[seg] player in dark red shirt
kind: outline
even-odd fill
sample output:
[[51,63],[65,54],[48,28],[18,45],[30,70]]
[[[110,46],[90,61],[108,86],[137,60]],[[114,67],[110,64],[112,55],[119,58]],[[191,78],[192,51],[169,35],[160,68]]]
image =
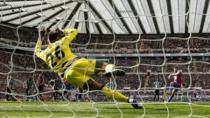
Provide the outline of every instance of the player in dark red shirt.
[[170,74],[168,78],[171,79],[173,79],[172,86],[175,88],[173,88],[171,96],[169,98],[168,102],[170,102],[173,98],[176,93],[183,85],[182,72],[177,70],[177,68],[174,68],[174,73]]

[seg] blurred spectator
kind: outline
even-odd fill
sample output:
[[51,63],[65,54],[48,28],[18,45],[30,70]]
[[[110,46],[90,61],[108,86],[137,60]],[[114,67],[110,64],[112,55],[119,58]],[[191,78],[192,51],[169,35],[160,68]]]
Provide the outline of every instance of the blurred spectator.
[[26,93],[27,97],[29,95],[31,95],[33,87],[33,79],[27,79],[26,82]]
[[112,77],[111,78],[110,76],[109,81],[106,85],[107,87],[113,89],[113,90],[117,88],[114,87],[116,87],[114,81]]
[[[69,101],[71,99],[76,100],[77,96],[77,92],[75,96],[75,93],[74,95],[72,91],[76,88],[68,82],[66,81],[63,82],[64,88],[64,93],[65,99],[66,97]],[[79,99],[80,97],[80,95],[78,94]],[[70,98],[71,97],[73,98]]]
[[[75,40],[72,46],[75,53],[86,54],[104,54],[102,55],[111,54],[139,54],[142,56],[131,57],[116,57],[118,56],[103,57],[115,63],[118,66],[124,68],[128,74],[123,78],[116,79],[117,89],[123,89],[125,86],[135,90],[143,87],[148,88],[154,88],[154,82],[156,78],[159,78],[159,82],[162,83],[166,82],[169,83],[168,79],[164,80],[163,76],[168,75],[173,69],[172,64],[180,67],[178,68],[182,68],[183,74],[183,78],[189,82],[192,82],[186,87],[202,87],[202,90],[210,89],[210,81],[209,77],[210,73],[209,57],[203,55],[192,57],[192,61],[190,56],[180,57],[174,56],[160,57],[155,56],[149,57],[145,57],[140,54],[163,54],[163,48],[165,51],[165,53],[172,54],[184,53],[188,54],[189,52],[188,47],[191,54],[198,53],[198,55],[201,53],[206,53],[210,52],[210,42],[209,38],[205,39],[197,38],[190,38],[189,45],[187,44],[188,40],[187,38],[178,38],[167,37],[162,40],[153,40],[142,39],[133,43],[127,41],[133,41],[139,38],[127,37],[116,37],[116,40],[113,40],[113,37],[93,36],[92,35],[91,40],[87,40],[86,36],[78,35],[79,40]],[[44,63],[37,58],[34,58],[33,51],[23,51],[17,50],[12,54],[13,49],[9,50],[1,48],[0,53],[0,74],[0,81],[2,81],[1,85],[6,87],[8,93],[12,93],[6,95],[6,99],[13,99],[11,94],[15,92],[24,93],[27,95],[35,94],[37,92],[34,87],[28,89],[26,84],[26,89],[18,88],[18,83],[12,84],[12,89],[8,85],[4,76],[6,73],[10,72],[12,66],[13,72],[22,72],[20,73],[15,73],[15,76],[12,76],[12,81],[17,80],[23,82],[31,78],[31,72],[36,73],[48,73],[48,76],[45,76],[45,80],[41,79],[36,81],[37,87],[40,93],[44,92],[44,82],[48,83],[51,78],[56,78],[56,75],[50,74],[52,73]],[[29,30],[24,30],[20,27],[20,37],[19,46],[26,47],[33,48],[38,36],[37,32]],[[17,38],[15,29],[1,27],[0,30],[5,32],[1,34],[1,38],[0,42],[3,44],[7,44],[15,46],[17,45]],[[71,85],[66,85],[65,92],[65,97],[70,98],[72,91]],[[153,72],[149,79],[145,79],[145,75],[149,69]],[[101,77],[99,80],[106,84],[106,78]],[[55,91],[59,91],[62,89],[54,86]],[[32,89],[33,93],[30,93],[30,89]],[[3,40],[3,38],[10,39],[8,40]],[[149,94],[153,95],[153,91]],[[84,46],[79,44],[86,44]],[[78,91],[79,97],[81,95]],[[191,77],[189,76],[189,70]],[[113,87],[112,85],[109,87]]]
[[41,100],[42,100],[42,92],[44,91],[45,83],[44,79],[42,74],[40,74],[39,73],[38,78],[36,82],[37,87],[38,89],[38,93]]
[[12,95],[14,87],[14,81],[9,74],[7,77],[7,84],[6,91],[7,91],[6,98],[7,101],[13,100],[12,101],[16,100],[14,96]]
[[83,90],[79,88],[77,88],[76,91],[76,96],[75,94],[76,99],[74,100],[79,101],[83,99],[83,93],[82,95]]
[[155,91],[154,92],[154,101],[159,101],[159,97],[160,89],[160,83],[159,79],[156,79],[153,84],[154,84]]

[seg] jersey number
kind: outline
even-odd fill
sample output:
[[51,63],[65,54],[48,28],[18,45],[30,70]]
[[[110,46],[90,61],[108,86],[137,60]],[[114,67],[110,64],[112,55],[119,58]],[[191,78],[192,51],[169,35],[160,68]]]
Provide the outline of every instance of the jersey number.
[[54,55],[50,54],[46,57],[49,58],[50,57],[51,62],[51,66],[54,67],[57,65],[57,61],[60,60],[65,57],[65,53],[61,50],[60,46],[57,46],[55,49]]
[[65,57],[65,53],[61,50],[60,46],[57,46],[55,50],[55,54],[56,58],[60,60],[61,59]]

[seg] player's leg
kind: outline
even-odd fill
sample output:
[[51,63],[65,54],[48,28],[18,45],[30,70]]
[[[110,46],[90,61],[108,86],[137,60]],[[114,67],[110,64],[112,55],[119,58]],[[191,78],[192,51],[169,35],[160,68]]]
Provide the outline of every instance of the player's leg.
[[123,95],[117,91],[113,91],[113,90],[108,88],[102,84],[97,82],[88,75],[86,75],[83,73],[78,72],[74,70],[72,70],[69,74],[67,78],[67,82],[68,80],[71,84],[76,86],[82,89],[91,90],[101,90],[103,94],[109,97],[112,97],[113,96],[116,100],[126,102],[128,101],[128,97],[127,97]]
[[112,97],[118,101],[127,102],[129,98],[126,96],[125,96],[119,92],[115,90],[113,90],[107,87],[91,78],[92,79],[90,79],[85,83],[83,88],[89,90],[101,90],[101,91],[104,95],[108,97]]
[[169,98],[168,102],[170,102],[171,101],[178,90],[179,87],[175,82],[173,86],[174,87],[171,95]]
[[174,85],[174,82],[170,82],[169,91],[171,93],[172,93]]
[[136,101],[138,100],[132,99],[128,99],[130,98],[126,96],[119,92],[120,91],[113,90],[107,87],[91,78],[92,79],[90,79],[85,83],[83,88],[89,90],[101,90],[102,93],[106,96],[110,98],[112,98],[118,101],[131,103],[131,105],[135,108],[142,108],[142,106]]
[[157,89],[157,99],[159,102],[159,95],[160,91],[161,90]]
[[[92,85],[94,86],[98,86],[97,90],[101,90],[102,93],[106,96],[114,98],[116,100],[126,102],[132,103],[130,104],[135,108],[142,108],[142,104],[141,106],[136,99],[132,99],[115,90],[113,90],[103,85],[98,83],[99,84]],[[107,77],[111,77],[113,75],[119,76],[123,76],[125,75],[125,71],[116,67],[114,64],[112,64],[96,61],[95,71],[96,73],[101,72],[105,72],[105,74]],[[95,80],[94,84],[96,82]]]
[[173,98],[177,90],[178,89],[173,89],[171,96],[169,98],[168,102],[170,102]]
[[10,97],[9,93],[10,95],[11,91],[9,87],[6,88],[7,93],[6,96],[5,96],[7,101],[11,100],[9,99]]
[[128,102],[132,104],[134,108],[142,108],[135,99],[129,99],[129,97],[125,96],[119,92],[111,89],[107,87],[102,84],[97,82],[94,80],[89,76],[74,70],[70,70],[70,72],[69,70],[67,74],[66,72],[66,80],[71,84],[82,89],[93,90],[101,90],[101,91],[105,96],[113,98],[117,100],[118,101]]
[[153,100],[156,101],[157,91],[157,89],[155,89],[154,96]]
[[[88,82],[89,79],[91,79],[89,84],[88,85],[92,85],[91,88],[92,86],[91,90],[101,90],[102,88],[105,90],[103,91],[109,90],[104,87],[104,89],[103,86],[103,85],[97,82],[91,78],[91,75],[101,72],[107,72],[116,69],[113,64],[109,64],[102,62],[90,59],[82,58],[73,63],[69,69],[65,72],[65,76],[71,84],[78,86],[79,88],[83,88],[84,84],[84,83]],[[85,88],[87,89],[88,86]]]
[[[91,78],[91,75],[95,73],[97,72],[95,71],[104,71],[104,68],[106,71],[106,66],[111,67],[109,64],[99,63],[95,61],[97,60],[93,60],[82,58],[73,63],[69,69],[65,71],[65,77],[69,83],[78,87],[82,89],[84,88],[90,90],[101,90],[101,92],[105,95],[109,97],[113,97],[117,100],[120,101],[133,103],[131,104],[136,108],[140,108],[140,107],[135,99],[130,99],[126,96],[125,96],[119,92],[108,88],[102,84],[97,82]],[[114,69],[114,67],[112,66],[113,68],[111,69]],[[98,68],[100,69],[97,69]],[[88,84],[85,84],[86,83]]]

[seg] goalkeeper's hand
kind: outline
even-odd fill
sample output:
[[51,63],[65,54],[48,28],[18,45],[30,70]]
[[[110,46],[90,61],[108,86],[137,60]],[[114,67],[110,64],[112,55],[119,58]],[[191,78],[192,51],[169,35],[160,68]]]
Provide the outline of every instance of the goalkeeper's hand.
[[49,31],[44,27],[41,27],[39,31],[40,35],[40,39],[43,40],[47,38],[47,35]]
[[55,30],[55,31],[59,33],[63,33],[63,31],[57,27]]
[[59,33],[58,34],[58,37],[64,37],[65,36],[64,31],[63,31],[57,27],[55,30],[55,32]]

